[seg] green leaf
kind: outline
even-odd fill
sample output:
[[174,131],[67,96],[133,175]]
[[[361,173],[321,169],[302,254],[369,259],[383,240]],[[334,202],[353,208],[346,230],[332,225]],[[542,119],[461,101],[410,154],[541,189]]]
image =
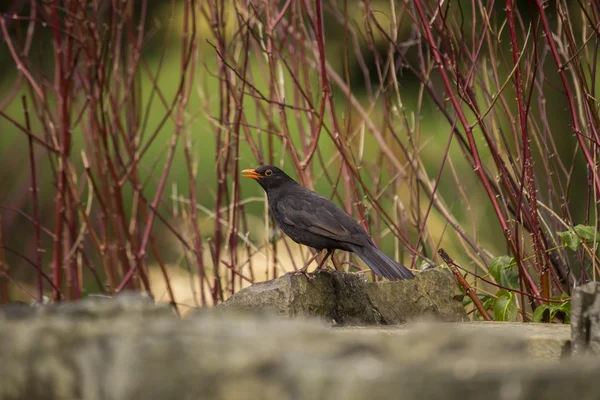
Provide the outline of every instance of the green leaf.
[[564,323],[569,324],[570,324],[571,308],[571,303],[570,301],[562,304],[560,309],[565,313],[565,316]]
[[[496,298],[489,295],[482,295],[478,296],[482,303],[484,309],[489,311],[493,304],[495,302]],[[483,320],[483,316],[478,309],[476,311],[474,315],[476,320]]]
[[[481,300],[483,300],[482,302],[484,309],[489,311],[489,310],[493,308],[493,305],[496,300],[496,298],[491,296],[486,296]],[[483,316],[478,310],[477,314],[482,318],[483,318]]]
[[[489,309],[495,300],[496,298],[492,296],[488,295],[478,294],[477,296],[482,303],[485,309]],[[470,305],[474,302],[473,301],[470,297],[467,296],[463,298],[462,305],[465,307]]]
[[600,236],[593,226],[587,226],[579,224],[573,228],[567,231],[559,232],[557,233],[561,240],[562,244],[574,251],[578,249],[583,242],[587,242],[600,241]]
[[508,256],[498,256],[500,257],[495,257],[491,260],[490,265],[490,273],[494,278],[497,282],[500,282],[500,278],[501,272],[502,267],[508,264],[509,263],[511,258]]
[[[542,322],[544,313],[547,309],[549,311],[550,322],[556,317],[557,313],[562,312],[565,316],[564,320],[565,324],[570,322],[571,306],[571,300],[561,303],[557,303],[543,304],[537,307],[533,315],[533,322]],[[563,293],[561,296],[555,296],[550,299],[557,300],[562,300],[569,299],[569,296]]]
[[561,240],[562,244],[565,245],[572,250],[575,251],[580,247],[582,242],[580,238],[573,230],[569,230],[569,231],[558,232],[557,234]]
[[595,227],[582,225],[581,224],[574,227],[574,229],[575,233],[587,241],[589,241],[600,240],[600,235],[596,233]]
[[495,301],[497,299],[491,296],[485,296],[482,303],[484,307],[486,310],[492,307],[492,306]]
[[[497,298],[490,295],[477,294],[477,296],[482,303],[485,310],[489,310],[493,305],[493,304],[496,299]],[[473,300],[467,296],[462,303],[463,307],[467,307],[473,303]],[[474,320],[481,320],[483,317],[477,308],[473,314]]]
[[533,322],[542,322],[544,313],[547,310],[551,308],[548,305],[542,304],[536,308],[533,314]]
[[494,312],[494,319],[497,321],[515,321],[517,314],[517,307],[516,300],[513,293],[502,289],[497,292],[497,297],[495,300],[493,308]]
[[493,258],[490,263],[490,273],[499,284],[505,287],[511,288],[515,289],[519,287],[518,280],[518,273],[514,258],[505,255]]
[[566,301],[568,302],[561,303],[559,307],[558,306],[559,310],[570,316],[571,312],[571,303],[570,301]]
[[[565,315],[564,323],[570,323],[571,309],[571,302],[570,300],[562,303],[559,303],[558,307],[557,307],[559,311],[563,312]],[[565,294],[559,296],[558,299],[564,299],[569,297]]]

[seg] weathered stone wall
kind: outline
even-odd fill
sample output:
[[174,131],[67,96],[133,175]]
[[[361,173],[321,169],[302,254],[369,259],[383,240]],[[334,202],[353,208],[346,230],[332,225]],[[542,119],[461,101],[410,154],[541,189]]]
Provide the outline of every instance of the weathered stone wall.
[[571,320],[572,334],[572,353],[579,354],[589,353],[595,355],[600,355],[600,284],[595,282],[591,282],[582,286],[575,291],[572,297],[572,316]]
[[320,318],[338,325],[400,324],[415,319],[432,318],[444,321],[462,321],[468,319],[461,301],[463,296],[457,286],[451,273],[446,270],[435,269],[417,275],[414,279],[397,281],[367,282],[363,274],[324,270],[315,274],[311,281],[301,274],[289,274],[273,280],[255,284],[236,293],[219,307],[224,309],[269,311],[285,317],[307,316]]
[[[600,374],[600,358],[582,356],[559,358],[558,354],[568,335],[564,326],[527,324],[522,328],[511,325],[476,323],[416,323],[401,327],[333,328],[321,319],[283,318],[263,310],[259,313],[222,308],[197,312],[182,320],[176,318],[171,309],[136,296],[122,296],[116,299],[90,299],[76,304],[42,307],[12,307],[0,309],[0,400],[19,399],[228,399],[419,399],[552,400],[600,398],[597,378]],[[532,353],[531,342],[541,335],[554,345],[552,352]],[[368,303],[375,297],[391,300],[390,287],[383,285],[382,293],[367,294]]]

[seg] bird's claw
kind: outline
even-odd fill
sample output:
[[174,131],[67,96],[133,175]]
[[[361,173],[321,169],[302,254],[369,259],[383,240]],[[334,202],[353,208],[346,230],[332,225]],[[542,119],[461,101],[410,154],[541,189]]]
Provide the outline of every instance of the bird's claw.
[[307,272],[305,268],[304,268],[291,272],[292,275],[302,275],[304,276],[310,281],[314,280],[314,275],[310,273]]
[[301,271],[301,275],[302,274],[306,277],[308,281],[311,281],[315,279],[314,274],[309,274],[309,273],[305,271]]

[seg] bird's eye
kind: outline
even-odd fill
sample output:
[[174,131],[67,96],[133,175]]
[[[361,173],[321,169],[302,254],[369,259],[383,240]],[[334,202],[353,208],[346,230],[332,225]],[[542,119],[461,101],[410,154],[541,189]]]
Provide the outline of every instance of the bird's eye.
[[274,172],[270,169],[265,172],[265,176],[271,176],[273,173]]

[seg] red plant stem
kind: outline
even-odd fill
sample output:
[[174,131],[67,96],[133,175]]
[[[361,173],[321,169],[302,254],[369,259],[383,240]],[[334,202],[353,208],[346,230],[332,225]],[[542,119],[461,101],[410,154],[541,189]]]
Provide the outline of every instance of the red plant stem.
[[[220,78],[219,87],[219,121],[229,121],[229,115],[230,109],[228,91],[227,87],[229,78],[224,60],[226,56],[225,32],[223,11],[224,6],[222,2],[220,9],[218,3],[214,6],[211,2],[207,2],[212,11],[211,20],[217,41],[217,45],[218,53],[222,54],[223,59],[218,62],[218,73]],[[220,154],[224,145],[223,140],[223,131],[219,130],[217,134],[216,147],[216,152],[217,156],[216,163],[217,187],[215,206],[215,219],[216,221],[213,254],[213,266],[216,276],[219,276],[222,240],[223,236],[221,218],[221,207],[226,197],[227,191],[226,172],[227,164],[222,161],[223,156]],[[213,300],[217,300],[217,286],[221,285],[216,281],[213,292]],[[227,143],[227,154],[228,156],[229,148]]]
[[[442,57],[442,53],[438,49],[425,14],[420,0],[414,0],[414,4],[419,16],[426,40],[431,48],[434,59],[439,68],[440,74],[450,100],[466,133],[476,173],[484,186],[486,192],[506,238],[510,245],[517,260],[519,267],[520,273],[527,278],[527,284],[532,293],[539,297],[539,293],[535,284],[527,272],[526,268],[518,254],[511,232],[498,201],[484,171],[480,156],[471,126],[470,126],[458,100],[453,92],[452,87],[446,68],[446,64]],[[530,298],[533,307],[533,298]]]
[[144,262],[146,255],[146,248],[151,235],[151,232],[156,214],[155,210],[156,210],[165,187],[169,171],[172,164],[173,158],[178,140],[178,136],[174,135],[170,146],[170,150],[154,197],[150,207],[151,210],[146,221],[141,243],[138,251],[135,256],[135,262],[126,273],[121,282],[117,287],[115,291],[116,293],[120,292],[128,285],[136,270],[140,271],[141,277],[146,289],[151,297],[150,286],[148,281],[144,279],[145,274],[143,274]]
[[[157,188],[154,197],[150,206],[150,212],[146,220],[139,249],[135,256],[135,262],[126,273],[116,290],[117,293],[123,290],[130,281],[136,269],[140,271],[140,275],[147,291],[151,297],[150,285],[143,270],[143,261],[146,256],[146,248],[150,239],[152,229],[157,212],[158,206],[163,194],[171,166],[172,166],[178,140],[181,135],[183,124],[182,120],[183,116],[183,110],[189,99],[190,86],[192,81],[193,71],[193,50],[195,47],[195,23],[190,46],[184,47],[181,75],[179,85],[175,97],[180,106],[180,111],[176,120],[176,128],[170,143],[169,150]],[[169,294],[173,303],[176,304],[173,292],[168,284]],[[187,35],[184,35],[184,44],[187,43]],[[163,275],[166,275],[166,269],[162,268]],[[188,18],[186,14],[183,18]],[[168,277],[164,276],[168,281]]]
[[561,62],[554,40],[554,35],[550,28],[549,23],[544,10],[544,3],[539,0],[534,0],[536,6],[542,23],[546,39],[548,43],[552,55],[558,70],[559,75],[561,79],[569,105],[570,114],[574,132],[587,164],[591,167],[597,195],[600,197],[600,174],[598,172],[594,158],[590,152],[580,128],[575,102],[575,97],[570,86],[568,78],[564,66]]
[[26,125],[29,132],[28,136],[29,150],[29,159],[31,178],[31,188],[33,207],[33,212],[34,230],[36,249],[35,266],[37,270],[37,281],[36,279],[37,289],[38,301],[43,301],[43,279],[42,256],[41,258],[42,251],[40,221],[39,211],[38,194],[37,179],[36,166],[33,143],[33,132],[31,132],[28,104],[25,96],[22,96],[22,102]]
[[477,308],[483,317],[487,321],[492,321],[493,319],[489,314],[481,302],[477,295],[473,289],[459,271],[457,266],[444,249],[441,248],[437,251],[440,256],[447,264],[460,285],[464,288],[468,296],[472,299],[473,303]]
[[[205,307],[207,303],[206,301],[205,286],[206,276],[203,258],[203,254],[202,239],[199,226],[198,225],[196,187],[197,171],[194,171],[190,147],[190,141],[186,141],[184,145],[184,151],[189,177],[189,188],[190,204],[189,208],[190,212],[193,238],[193,250],[196,262],[201,300],[201,304]],[[187,46],[188,18],[185,18],[184,25],[184,31],[182,61],[181,67],[185,69],[185,63],[186,57],[185,50]],[[188,15],[189,9],[189,5],[186,1],[184,15]],[[195,42],[195,33],[192,37],[192,41]],[[183,105],[180,109],[180,114],[184,110]],[[193,22],[195,25],[195,13]],[[192,10],[195,6],[192,3]],[[193,44],[191,48],[196,48]]]
[[[62,274],[63,262],[62,258],[63,244],[63,230],[65,221],[66,203],[66,170],[65,165],[68,161],[70,149],[69,102],[68,97],[69,89],[69,85],[65,77],[65,66],[63,61],[68,62],[70,55],[67,48],[64,48],[59,30],[53,28],[54,48],[54,60],[56,68],[55,75],[55,89],[57,93],[60,123],[58,127],[60,149],[56,203],[55,210],[55,239],[53,251],[53,281],[54,285],[52,297],[55,302],[60,302],[60,296],[59,292],[56,288],[62,289]],[[52,20],[55,26],[59,27],[59,19],[58,14],[60,6],[58,0],[55,0],[50,7]]]
[[[299,155],[299,151],[295,146],[291,145],[294,142],[287,123],[287,116],[285,107],[279,106],[279,117],[282,128],[282,134],[286,143],[286,148],[291,156],[293,165],[296,169],[299,178],[301,182],[309,187],[313,186],[311,181],[306,181],[310,174],[304,173]],[[276,98],[281,104],[285,97],[285,93],[280,93],[277,83],[278,79],[276,73],[276,68],[277,64],[273,56],[273,51],[275,47],[273,43],[273,33],[269,30],[267,38],[267,55],[268,59],[270,83],[269,84],[269,98]],[[269,134],[269,161],[273,163],[273,147],[272,136]],[[268,7],[265,11],[267,20],[271,20],[271,11]],[[272,256],[276,257],[275,251]],[[248,34],[251,31],[247,30]],[[275,266],[275,262],[272,264]]]
[[[381,145],[381,150],[388,156],[388,160],[391,161],[398,170],[402,171],[403,167],[392,151],[385,144],[383,136],[369,118],[366,112],[355,97],[349,94],[351,103],[363,118],[366,124]],[[404,239],[404,242],[414,254],[419,255],[415,248],[411,246],[403,231],[400,228],[390,217],[386,210],[376,200],[373,204],[377,210],[388,220],[390,225],[394,227],[396,233]],[[332,132],[327,125],[323,125],[323,129],[327,131],[334,142],[344,163],[349,166],[348,156],[339,140],[339,136]],[[336,73],[331,67],[325,64],[327,69],[327,76],[331,78],[342,90],[349,93],[350,89]],[[353,176],[359,182],[367,197],[375,199],[374,194],[370,191],[358,172],[351,169]],[[311,102],[310,97],[305,95],[305,101],[313,108]],[[285,29],[293,29],[288,24]],[[361,218],[365,227],[364,218]],[[293,73],[291,78],[295,79]],[[299,90],[303,90],[300,85]],[[300,84],[295,80],[296,84]],[[360,208],[359,212],[363,212]],[[336,196],[339,196],[336,191]]]
[[[499,289],[503,289],[510,292],[514,292],[518,294],[523,295],[530,296],[531,294],[521,290],[504,286],[494,281],[487,279],[480,275],[457,264],[457,268],[461,269],[465,273],[473,276],[473,277],[482,281]],[[546,303],[564,303],[571,300],[570,298],[560,299],[561,300],[539,297],[535,297],[535,299],[541,302]]]
[[[123,112],[123,104],[127,101],[134,104],[136,98],[133,88],[134,79],[132,75],[139,56],[139,46],[140,38],[135,42],[130,23],[133,18],[129,2],[122,11],[112,7],[114,21],[111,26],[116,44],[120,43],[124,23],[114,22],[123,16],[128,28],[128,39],[134,42],[132,60],[127,71],[125,85],[126,90],[122,99],[109,93],[105,104],[103,89],[99,91],[99,100],[103,107],[109,106],[113,113],[112,119],[105,117],[105,113],[100,114],[103,130],[101,135],[93,135],[94,139],[98,140],[98,144],[94,146],[94,151],[99,148],[98,156],[99,174],[102,179],[102,195],[107,199],[104,203],[107,207],[101,214],[101,218],[110,223],[106,225],[104,252],[108,248],[118,259],[123,275],[137,271],[144,287],[148,294],[152,296],[150,285],[146,270],[131,264],[128,254],[127,243],[133,254],[139,254],[139,247],[138,238],[135,231],[130,234],[124,206],[122,184],[117,170],[123,165],[119,143],[119,137],[126,143],[131,143],[130,138],[124,132],[136,132],[136,126],[123,126],[117,116]],[[140,186],[136,173],[137,159],[134,151],[125,146],[134,161],[127,176],[135,190]],[[106,266],[112,270],[107,274],[112,281],[117,275],[117,270],[112,265],[117,263],[111,259]],[[128,279],[126,285],[129,289],[133,290],[137,288],[136,281]],[[113,72],[116,84],[120,84],[124,81],[120,74]],[[146,1],[142,5],[140,29],[143,29],[143,23]],[[168,108],[165,116],[159,126],[170,116],[172,108]],[[109,76],[103,78],[108,82],[112,79]],[[127,120],[131,122],[135,121],[134,117]],[[120,53],[114,57],[121,58]],[[134,212],[133,221],[137,217]],[[93,63],[98,63],[94,58]]]
[[[523,200],[523,191],[525,183],[529,193],[529,206],[531,210],[531,232],[536,262],[535,263],[540,273],[541,291],[542,298],[550,298],[550,276],[548,273],[548,266],[545,258],[542,254],[544,250],[540,236],[540,227],[539,220],[536,188],[533,167],[533,163],[530,146],[530,140],[528,126],[528,107],[524,103],[524,93],[522,85],[521,70],[519,62],[521,56],[520,54],[514,15],[513,9],[515,5],[514,0],[506,0],[506,9],[509,28],[515,73],[514,78],[522,141],[523,152],[522,161],[522,174],[523,176],[516,209],[516,218],[519,219]],[[518,275],[522,278],[522,274]]]
[[318,40],[319,60],[320,74],[322,90],[321,101],[317,118],[317,122],[314,127],[313,137],[309,148],[305,156],[304,160],[301,161],[301,166],[304,170],[309,164],[316,151],[319,141],[321,130],[324,123],[326,102],[331,90],[327,77],[327,71],[325,62],[324,45],[322,26],[321,6],[319,0],[316,0],[317,30],[317,36],[321,39]]
[[19,130],[25,134],[31,137],[32,141],[41,146],[50,153],[56,154],[56,155],[60,154],[60,149],[56,148],[42,139],[32,134],[26,127],[22,126],[19,122],[12,118],[7,114],[4,111],[0,110],[0,116],[8,121]]
[[[30,222],[35,226],[35,222],[34,218],[29,215],[22,210],[14,207],[8,206],[0,205],[0,209],[3,209],[8,210],[24,218]],[[43,232],[52,239],[54,239],[54,233],[47,228],[43,226],[40,225],[40,228],[42,232]]]
[[[25,251],[10,248],[17,238],[6,235],[4,253],[25,265],[35,287],[21,290],[39,300],[42,292],[64,299],[76,299],[80,279],[95,277],[97,286],[113,294],[123,279],[130,279],[125,287],[137,290],[150,287],[146,260],[137,258],[145,246],[171,292],[165,254],[154,232],[174,238],[201,281],[203,305],[236,291],[251,280],[278,275],[283,251],[295,256],[288,240],[276,243],[268,257],[275,262],[264,276],[253,270],[259,258],[252,245],[239,249],[240,231],[253,231],[253,219],[247,219],[248,202],[240,200],[238,165],[250,160],[292,165],[304,186],[328,190],[327,195],[358,216],[365,197],[370,200],[371,231],[394,236],[406,245],[414,262],[438,256],[437,248],[458,239],[470,258],[485,270],[491,254],[485,246],[497,234],[474,217],[480,205],[469,199],[470,180],[461,181],[460,170],[469,164],[479,189],[497,198],[496,217],[505,220],[507,251],[518,260],[519,284],[520,303],[553,302],[546,297],[570,289],[564,282],[590,279],[589,271],[599,272],[596,255],[580,251],[574,259],[586,266],[568,275],[569,251],[543,251],[558,245],[555,230],[579,217],[572,194],[585,195],[585,226],[597,223],[598,166],[589,163],[597,156],[599,115],[594,110],[599,8],[582,1],[556,3],[556,27],[549,7],[536,17],[541,1],[531,2],[534,20],[525,19],[514,1],[504,0],[507,13],[496,14],[497,0],[462,2],[392,2],[385,23],[367,1],[360,26],[353,24],[348,2],[291,1],[252,3],[238,1],[232,10],[226,0],[170,2],[170,12],[187,14],[184,22],[167,18],[167,36],[178,35],[185,50],[177,55],[187,84],[196,85],[202,106],[186,114],[188,85],[179,88],[173,99],[163,93],[162,62],[173,54],[166,39],[156,68],[156,56],[141,57],[156,30],[146,24],[148,2],[49,0],[32,3],[29,15],[0,15],[0,31],[17,79],[0,101],[0,117],[10,124],[8,131],[27,135],[26,179],[6,194],[11,204],[2,204],[5,234],[24,219],[30,232]],[[164,164],[169,144],[148,164],[147,155],[155,150],[170,122],[183,134],[190,192],[185,217],[192,222],[189,238],[174,226],[163,194],[146,197],[161,181],[163,167],[169,168],[168,186],[180,155],[177,148],[170,167]],[[193,123],[199,118],[209,123],[217,142],[217,188],[200,197],[217,197],[216,242],[201,237],[199,178],[208,177],[206,159],[197,167],[192,146],[206,141],[205,132]],[[552,92],[555,67],[563,79],[558,88],[569,98],[575,149],[566,149],[570,136],[558,138],[547,118],[557,109]],[[216,63],[196,58],[206,50],[190,48],[195,6],[215,39]],[[441,146],[428,132],[437,122],[430,121],[426,98],[432,99],[451,130]],[[34,36],[48,35],[53,68],[43,68],[47,48],[31,54]],[[442,216],[461,238],[427,229],[433,219]],[[11,268],[0,275],[2,296],[18,285]],[[42,225],[47,204],[42,187],[55,196],[48,226]],[[415,75],[419,90],[403,92],[405,71]],[[189,54],[205,65],[205,73],[192,76],[194,64],[187,68]],[[214,277],[207,280],[203,256],[216,260]],[[505,29],[512,57],[505,59],[504,46],[497,34]],[[482,280],[468,281],[465,290],[477,290],[476,282],[494,281],[482,273]],[[54,241],[47,252],[52,264],[43,266],[45,240]],[[82,131],[84,170],[76,159]],[[13,108],[26,91],[20,121]],[[339,27],[328,47],[330,18]],[[587,160],[588,182],[583,182],[580,158]],[[444,184],[450,167],[455,184]],[[433,138],[434,160],[424,157],[431,149]],[[454,270],[468,279],[459,263]],[[532,96],[537,94],[538,106],[531,107]],[[576,26],[573,16],[580,18],[583,27]],[[465,119],[472,129],[462,129]],[[369,66],[362,56],[369,52]],[[42,152],[48,160],[40,165]],[[483,206],[494,203],[486,197]]]
[[[232,133],[235,135],[234,143],[235,145],[234,151],[235,151],[233,163],[235,172],[233,175],[234,183],[233,204],[238,204],[240,199],[240,190],[239,169],[240,125],[244,112],[244,104],[246,85],[246,80],[242,80],[238,99],[233,92],[232,96],[236,105],[236,114]],[[234,267],[238,265],[237,256],[237,246],[239,219],[239,207],[232,207],[231,212],[231,216],[232,226],[229,230],[228,244],[231,252],[231,265]],[[231,294],[235,294],[235,267],[231,269],[230,277],[231,281]],[[247,72],[250,55],[246,53],[242,70],[242,76],[246,76]],[[249,38],[249,30],[247,30],[245,36],[245,48],[248,48]],[[230,86],[232,93],[236,88]]]
[[24,75],[34,91],[42,102],[45,102],[45,97],[44,93],[21,60],[14,47],[9,35],[6,25],[4,16],[0,15],[0,30],[2,31],[3,37],[6,42],[11,55],[20,73]]
[[[2,247],[1,244],[1,239],[0,241],[0,257],[4,257],[4,255],[1,255],[1,251],[5,251],[14,255],[18,257],[28,264],[32,266],[37,271],[35,264],[35,262],[27,257],[23,254],[15,250],[8,247]],[[42,274],[43,279],[45,279],[50,286],[53,286],[53,283],[51,277],[49,276],[44,272]],[[35,296],[31,296],[33,300],[34,298],[35,300]]]
[[[345,191],[347,194],[345,207],[347,212],[351,214],[352,208],[352,199],[350,195],[352,194],[357,204],[360,204],[360,198],[357,191],[355,181],[350,179],[352,171],[348,157],[345,150],[341,134],[341,130],[336,113],[333,95],[329,82],[326,63],[326,59],[323,27],[322,4],[321,0],[315,0],[316,19],[315,24],[320,68],[321,82],[324,98],[327,98],[333,125],[333,133],[332,138],[342,156],[343,161],[342,169],[344,178],[343,182]],[[364,211],[361,207],[357,207],[357,209],[361,223],[366,230],[369,231]]]
[[193,240],[193,251],[196,262],[196,266],[198,273],[198,278],[200,289],[201,305],[207,306],[205,289],[206,275],[203,257],[204,250],[203,249],[201,232],[198,225],[197,204],[196,188],[197,170],[194,170],[192,156],[190,146],[191,141],[186,140],[184,147],[184,151],[189,178],[188,180],[189,188],[190,203],[189,207]]

